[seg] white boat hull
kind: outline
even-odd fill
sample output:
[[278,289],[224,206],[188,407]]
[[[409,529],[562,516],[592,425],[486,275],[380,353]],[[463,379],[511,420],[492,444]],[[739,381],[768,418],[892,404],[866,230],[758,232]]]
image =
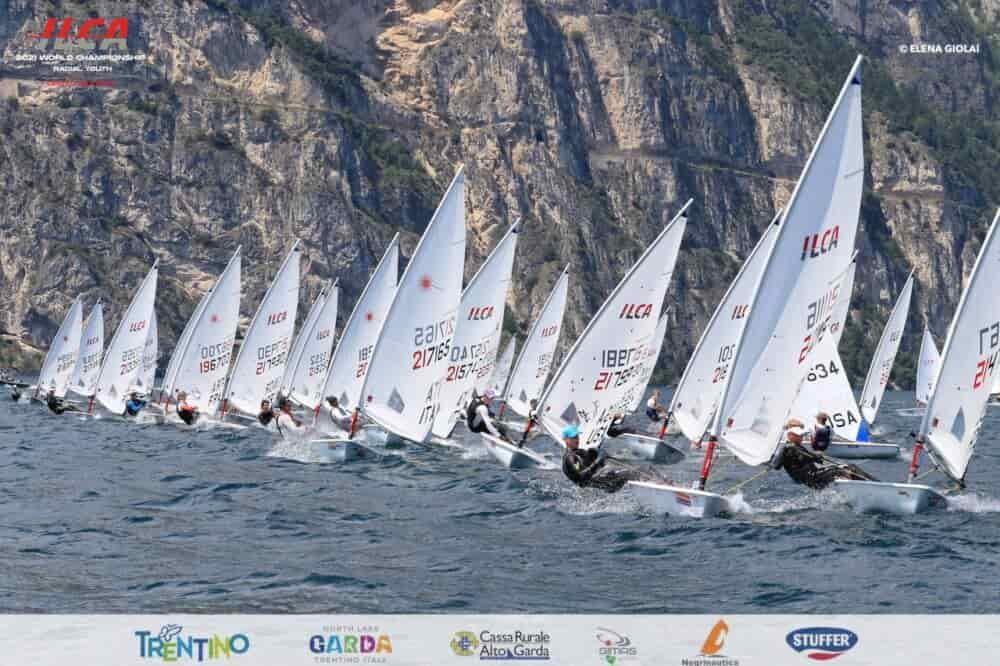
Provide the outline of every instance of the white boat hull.
[[344,438],[325,438],[321,439],[310,440],[309,445],[314,456],[324,463],[341,463],[359,459],[365,457],[369,452],[364,446],[353,440]]
[[511,469],[546,468],[553,468],[554,464],[536,452],[510,444],[490,435],[482,434],[482,439],[489,453],[506,468]]
[[898,445],[884,443],[862,442],[845,442],[837,441],[831,443],[824,453],[828,456],[841,459],[893,459],[899,456],[900,449]]
[[836,480],[835,487],[847,500],[850,505],[858,512],[872,512],[911,515],[925,511],[932,507],[943,506],[948,502],[945,497],[929,486],[917,484],[893,483],[849,480]]
[[625,434],[615,438],[609,437],[605,439],[602,446],[607,451],[612,454],[619,452],[627,452],[638,458],[664,464],[675,464],[684,459],[685,453],[661,440],[651,436],[636,434]]
[[640,481],[630,481],[626,486],[643,508],[654,513],[703,518],[711,517],[731,513],[728,501],[723,496],[713,493],[684,487]]

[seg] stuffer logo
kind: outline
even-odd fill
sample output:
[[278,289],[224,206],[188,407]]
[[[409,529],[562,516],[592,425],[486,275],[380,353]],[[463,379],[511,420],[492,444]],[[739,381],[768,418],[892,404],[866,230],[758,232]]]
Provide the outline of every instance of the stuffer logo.
[[786,636],[786,642],[795,652],[803,653],[810,659],[821,661],[831,660],[854,648],[858,642],[858,636],[853,632],[842,628],[822,627],[811,627],[794,630]]

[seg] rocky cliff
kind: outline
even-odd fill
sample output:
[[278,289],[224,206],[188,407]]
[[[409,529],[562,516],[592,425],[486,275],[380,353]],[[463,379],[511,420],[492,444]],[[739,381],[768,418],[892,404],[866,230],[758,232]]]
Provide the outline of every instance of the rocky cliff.
[[[106,320],[113,325],[154,256],[162,262],[158,311],[165,357],[201,293],[239,244],[247,257],[243,315],[250,316],[292,238],[302,238],[306,248],[304,302],[310,302],[323,280],[340,277],[346,314],[394,231],[402,230],[408,255],[458,163],[466,164],[470,239],[466,275],[471,275],[513,218],[525,219],[507,329],[525,331],[564,264],[573,266],[567,329],[575,334],[646,245],[689,197],[696,201],[669,301],[672,321],[658,379],[676,378],[721,293],[777,208],[784,204],[855,53],[867,55],[864,99],[868,173],[862,223],[860,267],[843,355],[852,372],[863,373],[888,311],[912,267],[919,285],[896,378],[906,383],[924,322],[941,339],[1000,193],[996,179],[998,62],[993,43],[999,5],[915,0],[721,0],[715,4],[677,0],[377,0],[373,2],[223,0],[80,4],[0,0],[0,50],[3,54],[0,115],[0,363],[35,364],[73,297],[106,298]],[[148,53],[151,63],[107,89],[46,86],[37,72],[12,66],[12,56],[47,17],[128,16],[128,50]],[[979,54],[902,53],[900,47],[917,44],[978,44]]]

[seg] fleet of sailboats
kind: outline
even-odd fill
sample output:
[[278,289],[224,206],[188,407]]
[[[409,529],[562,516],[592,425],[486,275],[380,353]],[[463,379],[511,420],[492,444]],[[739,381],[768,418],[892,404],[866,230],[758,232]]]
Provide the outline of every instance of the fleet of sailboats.
[[[704,517],[734,512],[730,496],[707,488],[720,448],[748,467],[770,465],[782,451],[790,418],[827,417],[835,437],[825,454],[837,458],[896,458],[899,445],[869,441],[909,317],[915,278],[908,276],[882,332],[857,400],[838,350],[854,288],[857,232],[865,170],[861,110],[861,57],[850,71],[787,204],[766,227],[707,322],[661,419],[650,407],[651,431],[612,429],[640,408],[671,326],[665,302],[691,212],[689,199],[651,242],[613,290],[557,365],[554,360],[569,296],[569,266],[560,273],[519,349],[514,335],[502,346],[503,322],[522,222],[509,228],[463,290],[466,244],[465,172],[459,167],[400,277],[400,238],[393,236],[338,336],[339,284],[323,284],[295,336],[301,282],[302,246],[293,242],[238,344],[243,262],[240,247],[190,315],[157,388],[160,338],[155,307],[159,265],[154,262],[121,318],[105,351],[103,305],[97,301],[84,321],[82,298],[72,301],[46,355],[33,392],[62,398],[70,392],[113,415],[121,415],[131,394],[158,395],[158,409],[168,416],[172,405],[196,409],[203,418],[254,418],[264,404],[283,399],[313,414],[311,449],[325,460],[350,460],[377,442],[447,442],[472,413],[469,403],[477,396],[494,397],[513,437],[480,433],[487,451],[507,468],[555,467],[551,459],[528,446],[540,431],[561,445],[566,432],[578,432],[580,446],[656,463],[672,463],[703,451],[700,475],[693,487],[648,477],[628,482],[628,491],[652,512]],[[993,286],[1000,270],[999,211],[986,237],[940,353],[925,328],[917,368],[916,401],[925,406],[905,483],[837,479],[836,488],[856,509],[911,513],[944,503],[944,492],[916,482],[922,453],[960,487],[968,469],[989,395],[1000,382],[993,370],[1000,352],[1000,297]],[[667,435],[674,424],[691,449]]]

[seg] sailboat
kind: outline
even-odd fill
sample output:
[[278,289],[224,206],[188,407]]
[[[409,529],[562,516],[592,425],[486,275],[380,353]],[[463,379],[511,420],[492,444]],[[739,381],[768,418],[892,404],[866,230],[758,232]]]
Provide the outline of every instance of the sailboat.
[[[500,396],[500,407],[498,417],[502,420],[506,411],[528,418],[534,410],[531,403],[540,398],[551,369],[567,302],[569,265],[560,275],[542,307],[530,330],[520,353],[517,357],[506,384]],[[515,446],[494,437],[483,435],[482,440],[490,454],[504,466],[512,469],[534,467],[552,467],[550,460],[523,446]],[[529,417],[522,439],[526,439],[533,425]]]
[[713,418],[699,480],[694,488],[635,480],[627,484],[636,498],[647,510],[700,517],[729,513],[732,507],[723,495],[705,490],[717,445],[719,441],[746,465],[756,466],[770,461],[779,445],[790,408],[810,366],[814,347],[827,335],[838,299],[850,297],[841,293],[841,281],[853,255],[864,180],[861,92],[861,56],[857,57],[779,223],[777,234],[759,279],[733,353],[733,359]]
[[34,397],[53,391],[58,398],[65,396],[79,355],[82,327],[82,299],[78,296],[72,303],[53,339],[42,365],[35,387]]
[[216,413],[222,401],[239,319],[241,291],[241,248],[238,247],[215,283],[203,296],[182,332],[168,365],[161,387],[161,403],[167,406],[177,390],[187,392],[187,402],[195,407],[202,417],[211,417]]
[[925,327],[919,353],[919,359],[916,371],[915,394],[915,400],[920,405],[926,405],[929,401],[931,392],[940,367],[941,357],[933,338],[928,329]]
[[425,443],[429,440],[434,420],[441,408],[442,387],[445,381],[461,294],[466,232],[465,225],[464,169],[459,168],[419,242],[400,280],[376,339],[360,391],[361,405],[355,409],[348,440],[336,437],[326,441],[329,449],[324,458],[337,461],[353,458],[363,447],[354,438],[361,413],[390,437],[398,440]]
[[953,318],[942,353],[940,367],[915,441],[906,483],[869,482],[838,480],[835,486],[856,510],[911,514],[946,504],[944,495],[930,486],[915,483],[921,454],[925,446],[935,467],[963,489],[965,476],[974,450],[994,379],[996,363],[1000,354],[1000,292],[995,288],[1000,277],[1000,239],[996,238],[1000,214],[999,209],[991,224]]
[[335,283],[325,285],[318,296],[305,321],[294,346],[286,371],[282,392],[294,402],[313,410],[319,407],[323,398],[322,391],[332,351],[338,310],[339,286]]
[[94,399],[111,414],[122,415],[129,392],[134,388],[140,371],[150,324],[153,316],[158,276],[158,259],[141,283],[118,325],[105,354],[97,380],[94,394],[88,406],[88,413],[93,413]]
[[94,395],[98,375],[100,371],[103,354],[104,338],[103,311],[101,301],[97,300],[84,324],[79,355],[69,383],[69,391],[81,396],[89,398]]
[[667,416],[661,428],[660,437],[665,435],[671,419],[675,421],[684,435],[698,446],[710,426],[720,399],[725,380],[728,376],[734,352],[745,318],[749,312],[755,289],[777,233],[780,209],[748,256],[711,317],[688,362],[669,404]]
[[[360,406],[361,389],[379,331],[397,287],[399,252],[399,233],[392,238],[355,305],[345,325],[331,359],[321,392],[322,396],[337,396],[340,406],[346,411],[356,411]],[[325,440],[319,440],[317,444],[324,452],[328,448]],[[319,427],[319,408],[314,413]],[[333,427],[338,433],[340,427]]]
[[[683,460],[684,454],[680,449],[663,444],[664,433],[657,436],[632,433],[605,440],[605,450],[610,453],[627,452],[633,456],[659,463],[672,464]],[[632,400],[622,413],[633,413],[641,404],[664,342],[669,312],[665,311],[659,318],[656,328],[646,347],[640,356],[640,367]]]
[[224,419],[228,411],[235,410],[245,415],[257,414],[263,400],[273,401],[280,390],[291,347],[298,305],[301,250],[296,239],[261,302],[245,334],[232,366],[224,394],[221,411]]
[[[635,393],[645,390],[640,384],[645,353],[656,333],[658,319],[673,272],[688,219],[690,199],[650,245],[609,296],[572,347],[539,401],[537,420],[555,441],[562,443],[562,429],[571,423],[578,428],[581,448],[601,447],[611,421],[633,403]],[[658,447],[671,448],[664,442],[658,441]]]
[[448,439],[460,418],[464,419],[465,411],[477,386],[488,380],[494,368],[501,334],[506,302],[520,230],[520,222],[515,222],[503,237],[462,292],[457,322],[451,344],[445,381],[441,391],[441,409],[435,416],[432,428],[433,435],[441,440]]

